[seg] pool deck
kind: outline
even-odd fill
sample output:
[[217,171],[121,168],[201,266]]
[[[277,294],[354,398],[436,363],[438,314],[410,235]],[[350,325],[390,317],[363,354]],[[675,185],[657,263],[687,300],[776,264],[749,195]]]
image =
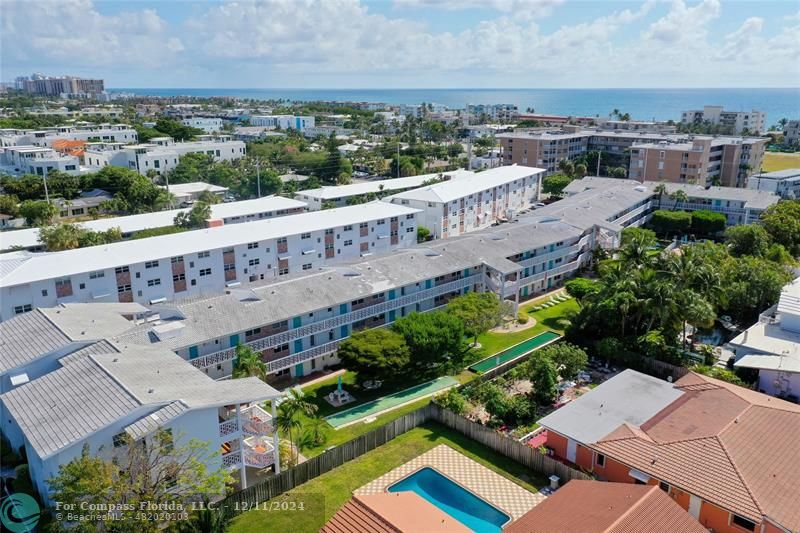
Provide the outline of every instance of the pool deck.
[[543,494],[531,492],[477,462],[443,444],[436,447],[354,491],[355,496],[386,492],[391,485],[423,467],[431,467],[446,476],[474,494],[509,515],[512,520],[516,520],[547,497]]

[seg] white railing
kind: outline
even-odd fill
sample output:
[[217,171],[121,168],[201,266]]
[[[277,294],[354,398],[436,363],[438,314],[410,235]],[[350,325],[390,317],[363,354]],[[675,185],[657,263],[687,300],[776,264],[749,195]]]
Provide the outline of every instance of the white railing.
[[224,437],[230,435],[239,431],[238,421],[234,418],[219,423],[219,436]]
[[[344,314],[283,332],[244,344],[258,352],[313,334],[329,330],[377,315],[415,303],[457,290],[470,285],[482,283],[482,273],[470,276],[434,287],[369,306]],[[231,360],[235,357],[235,346],[190,361],[195,367],[203,369]]]
[[241,462],[241,450],[236,450],[221,455],[222,462],[222,466],[226,468],[230,468],[239,466]]
[[578,251],[589,242],[589,236],[584,236],[579,242],[565,248],[560,248],[546,254],[534,256],[523,260],[517,263],[523,267],[531,267],[550,260],[565,256]]
[[652,207],[654,202],[648,201],[647,203],[625,214],[612,221],[617,224],[623,225],[630,220],[635,217],[641,214]]
[[244,433],[250,435],[269,435],[274,432],[273,417],[256,404],[242,410],[241,415],[243,430]]
[[242,451],[245,465],[256,468],[265,468],[274,464],[274,449],[267,437],[250,437],[243,440],[244,446]]

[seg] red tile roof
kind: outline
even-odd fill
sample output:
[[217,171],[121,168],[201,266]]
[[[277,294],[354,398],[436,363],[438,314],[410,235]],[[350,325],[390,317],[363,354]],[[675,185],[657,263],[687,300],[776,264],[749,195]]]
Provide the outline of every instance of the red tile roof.
[[381,493],[356,496],[338,511],[322,529],[321,533],[392,533],[396,532],[407,533],[469,533],[469,529],[454,518],[413,492],[404,491],[395,493]]
[[651,533],[669,531],[673,533],[708,533],[704,528],[657,486],[577,480],[573,480],[504,529],[504,533]]
[[800,448],[800,406],[724,382],[691,372],[674,385],[686,393],[638,428],[622,426],[597,442],[585,444],[615,460],[666,482],[743,517],[760,523],[765,516],[792,530],[800,529]]

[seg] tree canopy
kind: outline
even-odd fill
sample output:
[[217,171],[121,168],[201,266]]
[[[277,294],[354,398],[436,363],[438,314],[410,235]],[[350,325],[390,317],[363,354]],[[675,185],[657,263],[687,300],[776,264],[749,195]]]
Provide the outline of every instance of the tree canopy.
[[367,379],[385,379],[396,375],[405,371],[410,361],[410,350],[402,335],[390,329],[382,328],[374,328],[353,333],[350,337],[341,343],[338,349],[338,355],[344,365],[349,369],[358,373],[359,377]]
[[447,312],[455,316],[462,322],[465,334],[473,337],[475,344],[479,335],[500,324],[501,320],[501,303],[497,295],[491,292],[478,293],[471,292],[453,299],[448,303]]
[[442,369],[450,369],[459,367],[464,354],[464,324],[455,316],[443,311],[432,311],[424,313],[414,312],[397,320],[392,326],[393,330],[402,335],[411,352],[411,366],[421,373],[427,374]]

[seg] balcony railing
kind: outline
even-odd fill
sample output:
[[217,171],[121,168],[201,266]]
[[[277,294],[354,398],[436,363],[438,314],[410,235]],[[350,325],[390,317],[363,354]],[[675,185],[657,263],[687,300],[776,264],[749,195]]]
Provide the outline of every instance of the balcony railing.
[[225,437],[231,435],[239,431],[239,426],[236,417],[219,423],[219,437]]
[[[313,334],[326,331],[412,304],[473,285],[482,283],[482,274],[475,274],[465,278],[420,291],[359,309],[354,311],[250,342],[244,344],[258,352]],[[190,361],[195,367],[203,369],[231,360],[235,357],[235,346]]]
[[241,411],[241,417],[244,434],[259,436],[270,435],[274,432],[274,425],[271,415],[257,405],[252,405]]
[[251,437],[244,439],[242,452],[245,465],[256,468],[265,468],[271,466],[275,460],[274,448],[268,437]]

